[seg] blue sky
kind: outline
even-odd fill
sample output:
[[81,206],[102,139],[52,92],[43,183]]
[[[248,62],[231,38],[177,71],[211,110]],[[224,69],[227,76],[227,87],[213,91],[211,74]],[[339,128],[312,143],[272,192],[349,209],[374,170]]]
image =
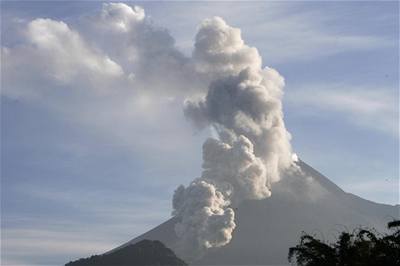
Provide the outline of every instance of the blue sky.
[[[13,94],[14,85],[19,83],[11,78],[4,79],[2,70],[1,123],[1,195],[2,263],[9,265],[27,264],[48,265],[61,264],[78,257],[105,251],[157,225],[170,217],[172,192],[180,183],[186,184],[201,173],[201,146],[210,131],[196,132],[184,117],[182,111],[182,99],[152,103],[145,97],[135,102],[136,106],[118,102],[118,95],[106,103],[101,96],[91,96],[86,90],[75,94],[67,88],[61,92],[51,90],[52,84],[39,79],[27,79],[34,89]],[[390,204],[399,204],[399,139],[398,135],[399,97],[399,2],[206,2],[128,2],[129,5],[140,5],[155,25],[168,29],[180,51],[189,57],[198,25],[205,18],[217,15],[223,17],[229,24],[242,30],[242,36],[248,45],[256,47],[263,58],[263,64],[274,67],[285,77],[284,109],[286,126],[291,133],[294,150],[302,159],[324,174],[345,190],[373,201]],[[31,20],[38,18],[49,18],[67,23],[71,29],[82,30],[82,18],[101,11],[101,2],[2,2],[2,49],[14,49],[24,43],[22,31]],[[27,60],[17,79],[23,80],[29,70],[42,71],[34,68],[38,62]],[[37,97],[35,90],[38,83],[44,92]]]

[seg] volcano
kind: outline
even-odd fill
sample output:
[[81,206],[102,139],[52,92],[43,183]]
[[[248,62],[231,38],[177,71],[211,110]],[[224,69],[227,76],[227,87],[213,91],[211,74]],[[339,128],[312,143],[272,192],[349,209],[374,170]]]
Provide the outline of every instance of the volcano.
[[[296,245],[303,232],[315,235],[319,238],[328,241],[333,241],[340,231],[351,231],[358,227],[363,226],[374,228],[379,232],[385,232],[387,222],[399,218],[400,206],[375,203],[346,192],[333,183],[327,178],[299,159],[296,164],[302,169],[303,175],[294,172],[287,174],[278,182],[272,186],[272,196],[263,200],[248,200],[241,203],[235,211],[237,226],[233,234],[233,238],[229,244],[219,248],[209,248],[204,256],[187,261],[194,265],[288,265],[287,255],[289,247]],[[113,253],[126,246],[134,244],[145,239],[158,240],[177,253],[181,258],[185,258],[185,254],[181,254],[176,250],[177,238],[174,227],[179,218],[173,217],[155,228],[108,252]]]

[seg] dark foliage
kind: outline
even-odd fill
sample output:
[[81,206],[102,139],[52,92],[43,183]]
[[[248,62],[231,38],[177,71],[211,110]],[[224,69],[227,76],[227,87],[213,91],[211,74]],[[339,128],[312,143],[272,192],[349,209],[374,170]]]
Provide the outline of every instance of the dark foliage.
[[382,235],[378,234],[366,229],[359,229],[352,233],[342,232],[335,243],[329,244],[323,242],[311,236],[306,234],[302,236],[298,245],[289,249],[289,254],[288,256],[289,262],[295,262],[300,266],[321,266],[319,265],[331,266],[400,266],[400,221],[399,220],[388,223],[388,228],[391,229],[391,233]]
[[85,266],[89,265],[94,266],[124,266],[145,265],[149,266],[153,265],[162,266],[183,266],[187,265],[184,261],[178,258],[173,252],[173,251],[163,245],[160,241],[143,240],[135,244],[124,247],[108,254],[96,255],[84,259],[80,259],[76,261],[67,263],[65,266]]

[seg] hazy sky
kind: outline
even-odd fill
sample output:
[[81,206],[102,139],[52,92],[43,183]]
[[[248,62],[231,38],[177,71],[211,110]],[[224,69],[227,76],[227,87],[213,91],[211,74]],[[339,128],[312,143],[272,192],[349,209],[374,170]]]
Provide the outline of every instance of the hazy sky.
[[[170,218],[172,192],[180,183],[186,184],[201,173],[201,146],[209,131],[196,132],[184,116],[182,110],[183,95],[172,98],[156,90],[156,94],[163,96],[155,100],[147,93],[133,95],[134,99],[109,92],[110,80],[120,71],[95,49],[87,50],[85,46],[91,33],[86,22],[101,11],[102,2],[1,2],[2,65],[11,61],[17,65],[6,79],[2,67],[1,126],[1,196],[2,264],[62,264],[79,257],[108,250]],[[284,109],[286,126],[292,135],[292,146],[299,157],[328,177],[345,190],[370,200],[390,204],[399,204],[399,138],[398,133],[399,103],[399,2],[271,2],[229,3],[129,2],[144,8],[147,17],[157,27],[166,28],[175,40],[176,49],[190,57],[198,26],[205,17],[220,16],[229,24],[242,30],[242,37],[248,45],[256,47],[263,58],[263,65],[275,68],[285,77]],[[31,52],[45,35],[39,24],[29,30],[29,22],[38,18],[48,18],[66,23],[71,31],[76,31],[83,36],[81,40],[68,30],[64,48],[51,46],[45,51],[56,52],[51,59],[48,54]],[[167,84],[160,84],[158,77],[146,77],[154,88],[173,87],[173,75]],[[62,74],[58,79],[74,82],[49,83],[48,73]],[[67,31],[63,24],[54,24],[54,30]],[[95,83],[84,78],[97,72]],[[117,41],[111,58],[119,56]],[[153,41],[162,47],[169,38]],[[68,58],[60,64],[58,56]],[[26,50],[28,37],[32,42]],[[60,73],[52,64],[62,68]],[[99,65],[108,70],[97,69]],[[89,65],[92,72],[86,72]]]

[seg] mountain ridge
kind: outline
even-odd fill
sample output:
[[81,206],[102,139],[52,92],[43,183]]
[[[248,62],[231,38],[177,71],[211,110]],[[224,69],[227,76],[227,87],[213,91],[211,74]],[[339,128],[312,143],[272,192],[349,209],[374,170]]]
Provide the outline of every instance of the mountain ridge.
[[174,225],[178,221],[178,217],[173,217],[160,225],[112,250],[106,253],[111,253],[125,246],[144,239],[152,239],[160,241],[173,250],[180,257],[196,265],[256,265],[287,264],[287,255],[288,249],[296,244],[302,232],[313,233],[318,232],[326,242],[333,239],[334,232],[346,230],[350,231],[360,226],[366,226],[376,228],[376,230],[384,232],[386,223],[392,219],[399,216],[399,205],[392,205],[376,203],[346,192],[319,172],[304,162],[300,160],[296,163],[305,175],[294,172],[289,173],[273,186],[271,197],[263,200],[248,200],[241,203],[236,210],[236,228],[231,242],[223,247],[209,249],[203,257],[198,259],[185,258],[185,254],[180,253],[177,245],[178,241],[174,231]]
[[112,266],[155,265],[186,266],[186,263],[175,255],[172,250],[168,248],[162,243],[156,240],[142,240],[134,244],[131,244],[119,249],[114,252],[100,255],[95,255],[87,258],[83,258],[78,260],[69,262],[64,266]]

